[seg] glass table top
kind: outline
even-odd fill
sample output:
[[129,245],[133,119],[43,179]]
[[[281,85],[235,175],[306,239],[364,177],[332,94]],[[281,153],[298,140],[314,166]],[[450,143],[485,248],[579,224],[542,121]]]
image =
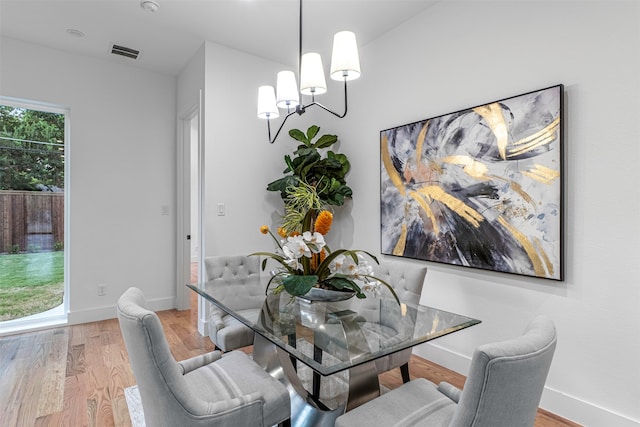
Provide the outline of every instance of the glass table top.
[[286,293],[265,295],[262,307],[257,317],[244,314],[242,310],[234,310],[212,296],[207,286],[186,285],[210,302],[321,375],[331,375],[480,323],[479,320],[427,306],[405,303],[398,304],[394,299],[369,297],[365,299],[354,298],[336,303],[307,301],[302,298],[295,298]]

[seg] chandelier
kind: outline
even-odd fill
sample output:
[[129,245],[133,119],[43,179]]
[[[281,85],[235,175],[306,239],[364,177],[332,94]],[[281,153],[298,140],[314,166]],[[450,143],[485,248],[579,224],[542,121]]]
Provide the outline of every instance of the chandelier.
[[[316,106],[330,113],[339,118],[345,117],[347,113],[347,81],[357,79],[360,75],[360,67],[355,34],[350,31],[340,31],[334,35],[330,72],[331,79],[344,82],[344,112],[340,114],[335,112],[315,101],[315,96],[325,93],[327,89],[321,56],[317,53],[313,52],[302,54],[302,0],[299,0],[299,38],[298,71],[300,78],[299,93],[311,97],[311,102],[305,105],[301,103],[294,71],[280,71],[277,75],[276,91],[272,85],[259,86],[257,114],[258,118],[267,120],[268,137],[270,143],[274,143],[288,118],[295,113],[303,115],[308,107]],[[272,140],[271,136],[271,120],[280,117],[279,109],[286,110],[286,114]]]

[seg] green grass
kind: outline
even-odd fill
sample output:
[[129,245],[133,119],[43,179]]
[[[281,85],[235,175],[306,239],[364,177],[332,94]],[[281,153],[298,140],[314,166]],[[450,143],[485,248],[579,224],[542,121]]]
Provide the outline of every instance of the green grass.
[[6,254],[0,255],[0,321],[12,320],[45,311],[62,303],[64,282],[64,253],[60,251],[25,254]]

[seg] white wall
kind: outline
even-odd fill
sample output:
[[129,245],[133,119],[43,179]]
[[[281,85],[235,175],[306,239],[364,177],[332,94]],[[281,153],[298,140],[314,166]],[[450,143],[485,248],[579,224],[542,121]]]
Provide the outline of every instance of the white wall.
[[[477,317],[484,323],[417,349],[417,353],[464,373],[474,347],[483,343],[516,336],[535,314],[546,313],[556,321],[560,339],[541,406],[589,426],[640,425],[640,369],[640,292],[638,284],[640,249],[639,159],[640,72],[640,3],[615,1],[475,2],[449,1],[439,3],[391,33],[360,49],[363,75],[350,86],[350,113],[342,121],[322,112],[291,118],[291,126],[305,129],[310,122],[340,136],[340,151],[348,154],[353,168],[348,180],[354,191],[354,199],[337,212],[330,247],[349,246],[379,252],[379,130],[561,83],[566,87],[566,281],[561,283],[430,263],[422,303]],[[208,42],[180,76],[178,95],[174,78],[55,51],[9,39],[2,39],[0,94],[58,104],[72,108],[72,183],[71,310],[78,321],[111,315],[116,297],[128,284],[140,285],[159,307],[173,301],[175,269],[175,115],[197,102],[197,89],[205,87],[206,201],[206,255],[241,253],[271,249],[271,242],[257,231],[261,224],[275,225],[283,206],[277,194],[265,192],[266,183],[282,175],[284,155],[295,147],[285,132],[273,146],[266,142],[266,123],[255,118],[257,86],[271,83],[282,66]],[[340,86],[332,86],[324,103],[339,110]],[[110,285],[107,297],[96,297],[97,282]],[[170,217],[159,216],[160,204],[170,204]],[[226,216],[216,216],[216,203],[226,204]]]
[[[257,91],[261,84],[275,84],[276,73],[284,66],[231,49],[212,42],[206,42],[205,109],[205,166],[206,184],[205,205],[206,219],[205,256],[225,254],[242,255],[257,251],[273,249],[272,242],[259,233],[259,227],[264,224],[272,226],[277,224],[278,214],[282,212],[282,203],[278,194],[266,192],[267,183],[281,176],[284,165],[283,156],[294,146],[286,141],[290,139],[284,130],[282,140],[272,146],[268,141],[266,121],[256,118]],[[224,203],[226,212],[225,216],[218,216],[217,203]]]
[[354,189],[353,217],[357,245],[379,251],[379,131],[563,82],[566,92],[565,138],[566,154],[566,279],[563,283],[428,263],[429,270],[421,302],[478,318],[484,323],[415,349],[417,353],[464,373],[474,348],[480,344],[519,335],[527,322],[540,312],[551,316],[558,326],[559,342],[541,405],[551,411],[590,426],[640,425],[640,285],[640,225],[639,170],[640,132],[637,125],[640,112],[640,3],[633,1],[570,2],[566,1],[471,2],[449,1],[439,3],[392,32],[361,49],[363,76],[353,84],[349,117],[341,122],[343,147],[354,165],[349,180]]
[[[558,326],[559,342],[541,405],[553,412],[589,426],[639,425],[640,370],[636,366],[640,356],[640,292],[638,286],[640,244],[638,182],[639,132],[635,124],[640,113],[638,2],[581,2],[553,1],[483,2],[443,1],[394,31],[361,48],[363,76],[350,85],[350,114],[341,121],[323,112],[292,118],[290,125],[304,129],[310,122],[319,124],[323,133],[337,133],[341,141],[339,149],[349,156],[353,168],[348,180],[354,191],[354,199],[338,210],[330,241],[332,247],[355,247],[379,252],[379,130],[561,83],[566,89],[565,141],[566,151],[566,281],[557,282],[410,260],[400,261],[430,266],[421,302],[482,319],[482,324],[415,349],[417,353],[465,374],[474,348],[481,344],[517,336],[537,313],[549,314]],[[273,83],[279,66],[208,42],[206,69],[207,254],[252,252],[272,248],[256,230],[263,222],[275,226],[282,204],[277,195],[263,191],[267,183],[283,174],[282,154],[291,152],[293,146],[285,132],[272,147],[265,142],[264,122],[255,118],[255,94],[259,85]],[[339,85],[322,102],[340,111]],[[215,214],[217,202],[226,203],[227,215],[221,218]]]
[[[66,249],[70,259],[69,284],[70,322],[74,323],[115,317],[115,304],[118,297],[127,287],[134,285],[142,288],[155,309],[174,307],[175,293],[175,180],[176,78],[72,54],[2,37],[2,61],[0,65],[0,95],[51,103],[70,108],[71,134],[70,150],[66,153],[71,162],[70,185],[65,193],[70,197],[71,243]],[[107,284],[107,295],[98,298],[96,286],[101,283]],[[169,205],[169,216],[160,216],[161,205]]]

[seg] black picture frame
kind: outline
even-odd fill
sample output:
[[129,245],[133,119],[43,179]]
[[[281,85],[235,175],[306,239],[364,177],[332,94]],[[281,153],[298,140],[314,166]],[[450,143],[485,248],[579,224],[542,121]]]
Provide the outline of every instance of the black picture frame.
[[381,254],[389,255],[560,281],[564,279],[564,227],[563,223],[564,199],[564,134],[564,86],[560,84],[481,105],[380,131],[380,161],[381,167],[380,190]]

